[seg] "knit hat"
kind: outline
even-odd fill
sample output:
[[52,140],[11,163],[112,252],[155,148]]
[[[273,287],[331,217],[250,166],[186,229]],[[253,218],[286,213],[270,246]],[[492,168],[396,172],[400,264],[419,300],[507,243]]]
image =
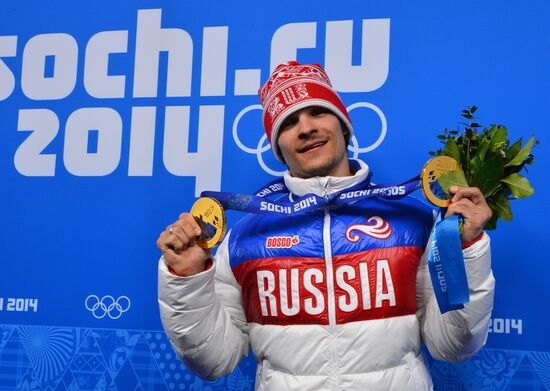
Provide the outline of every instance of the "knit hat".
[[295,61],[291,61],[277,66],[265,84],[259,90],[258,94],[264,110],[262,117],[264,128],[275,156],[279,161],[284,161],[277,144],[278,135],[281,124],[288,116],[297,111],[310,106],[320,106],[330,110],[342,121],[350,132],[350,137],[353,133],[352,124],[346,109],[337,93],[333,88],[325,71],[319,64],[301,64]]

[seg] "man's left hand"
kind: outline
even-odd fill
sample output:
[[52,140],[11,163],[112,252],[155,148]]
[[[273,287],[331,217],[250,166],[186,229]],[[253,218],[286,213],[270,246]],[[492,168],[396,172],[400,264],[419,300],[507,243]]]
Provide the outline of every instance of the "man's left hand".
[[462,243],[467,243],[477,238],[480,234],[486,224],[492,216],[492,212],[479,188],[475,187],[467,187],[451,186],[450,191],[453,196],[450,204],[447,209],[446,217],[453,215],[460,215],[464,218],[463,230],[461,234],[461,239]]

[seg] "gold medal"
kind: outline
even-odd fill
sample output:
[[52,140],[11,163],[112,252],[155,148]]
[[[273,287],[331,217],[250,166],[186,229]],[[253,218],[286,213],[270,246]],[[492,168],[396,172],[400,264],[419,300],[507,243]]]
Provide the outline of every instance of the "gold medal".
[[226,219],[223,207],[217,200],[207,197],[201,197],[192,206],[190,213],[195,219],[201,228],[202,232],[196,242],[199,247],[206,249],[210,249],[218,245],[222,240],[225,234],[226,228]]
[[443,190],[437,181],[438,178],[445,173],[451,171],[460,171],[461,167],[457,161],[451,157],[447,156],[438,156],[431,159],[424,165],[420,177],[422,190],[425,197],[433,204],[440,207],[447,207],[450,203],[449,195]]

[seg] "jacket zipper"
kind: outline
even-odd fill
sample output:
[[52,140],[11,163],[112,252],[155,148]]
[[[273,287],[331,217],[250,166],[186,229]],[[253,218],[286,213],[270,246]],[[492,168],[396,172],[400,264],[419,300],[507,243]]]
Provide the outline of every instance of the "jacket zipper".
[[[324,206],[323,238],[325,261],[327,280],[327,303],[329,324],[328,328],[329,336],[329,342],[330,374],[329,381],[331,390],[339,390],[338,384],[337,345],[336,337],[337,339],[336,317],[335,306],[334,283],[334,279],[330,230],[331,218],[328,206]],[[322,196],[326,198],[328,197],[327,191],[328,185],[328,181],[323,188]]]

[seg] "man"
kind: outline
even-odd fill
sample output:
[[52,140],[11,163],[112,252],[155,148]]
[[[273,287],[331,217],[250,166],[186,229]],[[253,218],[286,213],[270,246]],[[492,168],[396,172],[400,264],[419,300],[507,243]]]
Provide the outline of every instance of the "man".
[[[307,214],[291,216],[249,214],[239,221],[225,239],[212,262],[211,253],[196,246],[194,242],[200,233],[199,225],[185,212],[159,236],[157,243],[163,254],[159,263],[159,301],[162,321],[174,348],[188,367],[200,376],[212,379],[228,374],[247,353],[249,341],[258,364],[256,386],[258,390],[425,390],[433,387],[420,347],[424,342],[434,358],[451,361],[465,360],[475,354],[485,343],[493,300],[494,282],[490,265],[489,237],[481,231],[492,214],[478,188],[452,188],[453,198],[446,215],[461,214],[465,220],[461,236],[470,292],[470,301],[463,309],[441,314],[430,281],[425,252],[433,222],[432,210],[411,196],[396,201],[375,197],[336,207],[324,207]],[[291,199],[310,193],[326,197],[368,180],[369,167],[361,161],[350,162],[345,151],[353,129],[346,110],[321,66],[291,62],[278,66],[259,93],[264,109],[263,122],[275,156],[289,167],[284,179]]]

